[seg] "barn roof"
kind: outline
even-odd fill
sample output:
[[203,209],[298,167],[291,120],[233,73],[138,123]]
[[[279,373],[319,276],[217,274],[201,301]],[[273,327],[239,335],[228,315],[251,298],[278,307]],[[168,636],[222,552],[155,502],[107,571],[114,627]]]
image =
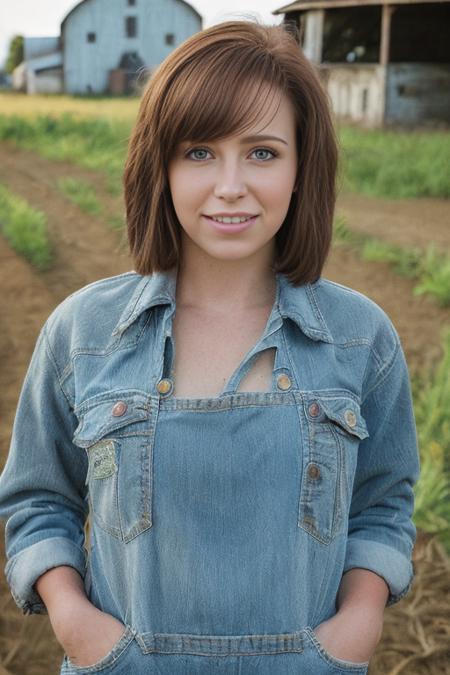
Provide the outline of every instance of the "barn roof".
[[[81,2],[78,2],[68,13],[64,18],[61,24],[61,32],[63,32],[64,26],[67,20],[71,15],[75,11],[82,5],[92,0],[81,0]],[[194,13],[199,17],[200,21],[202,21],[202,17],[196,9],[185,0],[179,0],[177,1],[188,6],[192,11]]]
[[287,14],[296,11],[314,9],[325,9],[351,7],[374,5],[393,5],[439,3],[450,2],[450,0],[299,0],[274,10],[271,14]]

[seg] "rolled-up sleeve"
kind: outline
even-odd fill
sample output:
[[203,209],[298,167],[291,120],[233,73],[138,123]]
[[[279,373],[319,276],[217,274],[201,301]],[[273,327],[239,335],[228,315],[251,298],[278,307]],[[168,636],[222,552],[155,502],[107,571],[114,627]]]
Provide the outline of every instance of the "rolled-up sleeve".
[[390,589],[386,606],[393,605],[406,595],[411,587],[414,576],[412,553],[416,537],[416,528],[412,518],[414,510],[414,486],[420,475],[420,459],[409,375],[404,353],[400,341],[397,337],[392,355],[386,363],[378,363],[378,377],[362,401],[361,412],[366,422],[369,435],[360,445],[349,517],[349,527],[344,572],[354,568],[363,568],[373,571],[384,579]]
[[61,371],[57,364],[47,337],[47,327],[45,323],[38,337],[20,394],[12,431],[11,443],[7,460],[0,478],[0,518],[6,521],[5,531],[6,557],[5,575],[15,602],[24,614],[46,614],[47,609],[33,586],[37,579],[49,569],[62,565],[73,566],[84,578],[86,559],[84,527],[88,511],[86,479],[87,457],[71,442],[77,421],[62,385]]

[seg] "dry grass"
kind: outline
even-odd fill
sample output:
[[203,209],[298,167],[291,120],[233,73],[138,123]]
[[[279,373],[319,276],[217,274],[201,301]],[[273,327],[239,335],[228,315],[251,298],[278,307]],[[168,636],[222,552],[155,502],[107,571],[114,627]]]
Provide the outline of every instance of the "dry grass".
[[450,560],[443,546],[436,537],[419,531],[414,553],[414,562],[416,573],[410,594],[390,609],[386,609],[383,637],[371,662],[369,671],[370,675],[449,675],[450,671]]
[[138,97],[96,98],[75,97],[63,95],[35,95],[31,97],[25,94],[10,92],[1,92],[0,97],[0,108],[2,115],[17,115],[27,118],[34,118],[41,114],[51,115],[57,117],[65,113],[72,113],[75,117],[84,118],[96,118],[100,117],[108,119],[131,121],[135,119],[138,110],[139,102]]

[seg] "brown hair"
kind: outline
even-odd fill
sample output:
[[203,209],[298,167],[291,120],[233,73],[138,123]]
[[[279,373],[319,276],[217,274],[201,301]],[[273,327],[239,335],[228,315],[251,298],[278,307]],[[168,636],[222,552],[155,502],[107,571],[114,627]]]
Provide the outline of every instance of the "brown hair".
[[167,176],[167,167],[177,145],[183,141],[213,141],[243,131],[256,121],[267,99],[260,91],[280,91],[288,96],[294,105],[297,122],[298,173],[295,188],[285,220],[276,235],[274,269],[286,274],[294,286],[319,279],[330,246],[336,194],[338,147],[327,95],[312,64],[305,57],[292,30],[279,25],[264,25],[251,21],[229,21],[208,28],[193,35],[172,52],[154,72],[144,89],[135,126],[130,139],[124,177],[128,240],[136,271],[143,275],[168,269],[178,264],[181,251],[180,225],[173,206]]

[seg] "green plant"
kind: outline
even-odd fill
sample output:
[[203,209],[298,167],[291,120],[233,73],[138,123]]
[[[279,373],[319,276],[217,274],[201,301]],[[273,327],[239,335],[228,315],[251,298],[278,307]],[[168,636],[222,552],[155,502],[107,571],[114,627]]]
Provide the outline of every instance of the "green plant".
[[379,261],[386,262],[392,265],[398,274],[411,278],[417,277],[419,267],[422,254],[418,249],[408,249],[380,240],[370,237],[363,243],[361,253],[364,260],[371,261]]
[[442,306],[450,306],[450,259],[437,251],[433,242],[427,249],[420,265],[420,284],[413,289],[416,296],[425,293],[432,294]]
[[443,337],[443,357],[435,372],[430,378],[417,377],[412,380],[414,407],[420,452],[421,471],[419,480],[415,486],[415,505],[414,520],[417,526],[430,533],[438,533],[450,554],[450,377],[450,328],[446,327]]
[[60,191],[73,202],[77,204],[82,210],[92,215],[100,215],[102,211],[102,207],[96,196],[95,188],[87,182],[68,177],[70,178],[63,178],[58,180],[57,186]]
[[108,217],[108,222],[111,226],[114,229],[123,230],[125,226],[125,220],[124,216],[114,215],[112,215]]
[[52,261],[52,252],[48,238],[46,217],[44,213],[34,209],[24,200],[8,191],[5,186],[0,185],[0,230],[13,248],[27,259],[36,267],[41,270],[47,269]]
[[436,251],[434,243],[429,244],[425,252],[415,248],[406,248],[380,240],[368,234],[355,232],[348,227],[344,217],[337,215],[333,228],[333,244],[338,245],[343,245],[359,252],[363,260],[385,262],[393,266],[394,271],[399,274],[419,281],[419,284],[412,290],[414,295],[425,293],[432,295],[440,305],[446,306],[450,305],[450,258]]
[[21,35],[15,35],[10,41],[8,54],[5,66],[5,69],[7,73],[11,74],[16,67],[23,62],[24,58],[24,37]]

